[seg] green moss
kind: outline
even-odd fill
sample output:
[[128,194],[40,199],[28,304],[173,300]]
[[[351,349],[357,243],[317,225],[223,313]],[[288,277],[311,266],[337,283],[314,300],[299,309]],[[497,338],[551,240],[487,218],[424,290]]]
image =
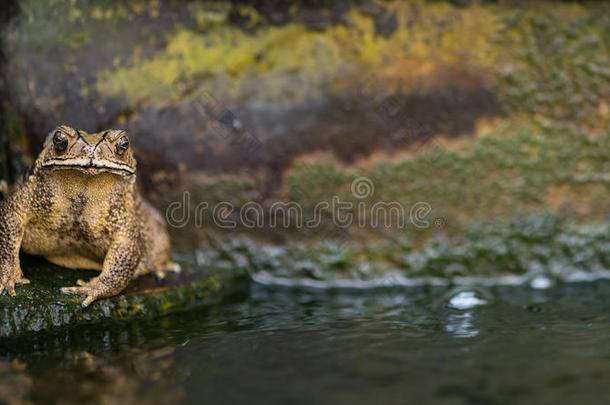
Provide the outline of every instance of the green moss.
[[464,235],[451,238],[440,236],[431,239],[420,248],[416,248],[415,238],[404,235],[393,240],[381,239],[360,242],[353,240],[294,243],[279,247],[266,246],[247,240],[214,240],[203,244],[202,250],[206,256],[217,257],[221,255],[228,263],[239,264],[248,263],[253,272],[266,272],[274,276],[294,279],[370,281],[398,275],[412,279],[438,277],[450,282],[457,277],[483,277],[490,280],[505,276],[542,276],[563,281],[580,273],[592,276],[600,275],[610,267],[610,220],[597,225],[582,226],[570,221],[561,220],[550,213],[526,218],[517,219],[501,224],[481,224],[470,227]]
[[290,200],[300,204],[305,210],[312,211],[318,202],[328,200],[335,194],[335,191],[345,184],[345,174],[337,165],[336,161],[330,156],[326,156],[297,163],[289,172],[287,179],[287,193]]
[[501,17],[501,28],[493,38],[492,44],[498,55],[498,83],[505,100],[514,110],[557,120],[565,120],[599,130],[607,128],[610,121],[607,106],[610,93],[610,32],[608,28],[610,21],[610,11],[607,4],[590,5],[586,8],[576,4],[557,6],[543,5],[526,10],[520,10]]
[[245,276],[244,268],[234,268],[219,270],[194,271],[189,269],[182,280],[157,284],[152,280],[152,276],[144,276],[133,282],[127,293],[114,297],[97,301],[86,308],[81,307],[82,296],[60,294],[59,289],[64,286],[75,285],[77,279],[87,279],[95,276],[96,272],[64,269],[47,263],[41,259],[28,258],[21,264],[26,277],[30,279],[30,284],[17,286],[17,294],[14,298],[7,295],[0,296],[0,336],[6,337],[64,326],[72,326],[107,321],[118,321],[156,317],[212,302],[237,285]]
[[[352,194],[351,185],[355,178],[362,176],[371,180],[374,189],[366,201],[368,208],[377,202],[397,202],[408,208],[417,202],[427,202],[435,210],[430,219],[441,217],[454,225],[474,223],[494,216],[499,219],[546,210],[585,219],[604,219],[609,209],[607,197],[610,188],[607,151],[610,146],[610,132],[606,131],[593,138],[581,133],[557,126],[546,128],[507,121],[493,131],[479,138],[473,143],[450,149],[437,143],[419,155],[392,160],[381,159],[372,164],[346,170],[324,158],[296,165],[288,177],[288,190],[308,190],[312,195],[312,201],[330,200],[333,195],[339,195],[343,201],[351,201],[355,206],[361,201]],[[584,195],[588,198],[577,198]]]

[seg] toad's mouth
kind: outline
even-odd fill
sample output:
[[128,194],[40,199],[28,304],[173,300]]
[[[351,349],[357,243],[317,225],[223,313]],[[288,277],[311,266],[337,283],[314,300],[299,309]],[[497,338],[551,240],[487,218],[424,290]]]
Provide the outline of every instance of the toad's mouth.
[[54,169],[73,170],[78,170],[87,173],[92,174],[109,173],[107,172],[123,175],[135,175],[135,169],[125,164],[109,161],[98,162],[87,159],[68,159],[64,160],[56,158],[43,163],[42,167]]

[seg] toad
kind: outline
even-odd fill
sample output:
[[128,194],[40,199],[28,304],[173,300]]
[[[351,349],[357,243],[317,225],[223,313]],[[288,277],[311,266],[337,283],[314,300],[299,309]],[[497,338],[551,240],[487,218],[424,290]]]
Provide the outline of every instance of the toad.
[[42,151],[23,183],[19,185],[11,196],[0,203],[0,291],[15,297],[15,285],[30,282],[23,276],[19,260],[20,249],[29,254],[43,256],[52,263],[69,268],[100,270],[100,274],[88,281],[78,280],[78,286],[61,288],[61,292],[85,295],[82,305],[86,307],[95,300],[116,295],[126,287],[131,279],[153,271],[158,277],[164,277],[167,271],[179,271],[179,266],[170,260],[170,243],[164,219],[139,193],[136,186],[136,164],[127,134],[121,130],[108,130],[92,134],[65,126],[59,126],[48,135]]

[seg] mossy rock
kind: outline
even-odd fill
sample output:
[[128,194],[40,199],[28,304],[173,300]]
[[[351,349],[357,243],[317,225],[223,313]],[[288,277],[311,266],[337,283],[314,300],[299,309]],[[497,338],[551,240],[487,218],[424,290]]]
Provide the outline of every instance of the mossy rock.
[[444,285],[461,284],[517,284],[528,283],[540,277],[556,282],[590,280],[610,277],[610,219],[604,222],[587,224],[560,218],[549,213],[525,218],[518,218],[504,223],[488,222],[470,226],[463,235],[449,237],[445,236],[431,237],[422,243],[421,238],[404,233],[391,238],[333,239],[325,235],[316,241],[285,243],[281,247],[237,238],[202,242],[199,251],[209,260],[250,268],[254,282],[270,285],[312,286],[325,289],[386,287],[422,284]]
[[73,326],[104,321],[122,321],[162,316],[217,301],[225,294],[242,285],[246,279],[246,271],[242,268],[222,269],[197,269],[186,266],[180,275],[171,275],[161,281],[150,275],[145,275],[133,281],[123,293],[113,298],[98,300],[85,309],[80,304],[83,298],[77,295],[68,295],[60,293],[60,287],[74,285],[78,279],[89,279],[99,273],[92,271],[66,269],[51,264],[42,259],[33,257],[23,257],[22,262],[23,273],[32,283],[16,287],[17,295],[12,297],[5,294],[0,297],[0,337],[10,337],[65,326]]
[[[164,1],[157,2],[77,1],[60,5],[34,0],[19,0],[19,12],[12,18],[3,46],[6,55],[5,74],[12,102],[23,117],[32,155],[39,151],[45,135],[60,122],[91,131],[114,127],[127,129],[136,147],[141,179],[149,192],[161,195],[181,178],[196,171],[239,172],[246,170],[264,171],[267,193],[279,188],[282,170],[288,168],[296,157],[328,147],[345,161],[353,161],[380,149],[391,151],[443,132],[452,137],[473,133],[478,117],[497,117],[504,113],[491,82],[479,79],[488,75],[493,61],[486,59],[487,39],[497,31],[494,9],[479,6],[463,9],[444,4],[368,1],[271,3],[249,5],[249,1],[188,3]],[[464,42],[472,43],[468,58],[462,57]],[[423,16],[407,26],[413,13]],[[408,121],[405,135],[402,121]]]

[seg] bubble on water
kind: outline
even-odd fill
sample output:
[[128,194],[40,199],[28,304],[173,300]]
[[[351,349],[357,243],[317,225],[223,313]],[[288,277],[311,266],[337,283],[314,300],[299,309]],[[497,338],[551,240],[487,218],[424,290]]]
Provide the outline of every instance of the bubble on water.
[[451,308],[461,310],[465,310],[473,308],[477,306],[488,304],[488,300],[481,298],[477,296],[476,292],[472,291],[462,291],[455,295],[449,300],[448,307]]
[[553,284],[552,280],[545,276],[540,275],[535,277],[530,281],[530,286],[535,289],[546,289],[550,288]]

